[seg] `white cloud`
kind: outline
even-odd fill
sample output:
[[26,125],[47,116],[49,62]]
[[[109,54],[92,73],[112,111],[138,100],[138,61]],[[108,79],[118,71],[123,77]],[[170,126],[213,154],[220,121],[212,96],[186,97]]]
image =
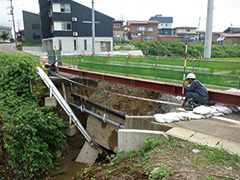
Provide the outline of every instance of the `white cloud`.
[[[201,22],[200,29],[205,30],[206,23],[207,9],[207,4],[208,0],[146,0],[95,0],[95,9],[116,19],[120,19],[120,18],[123,13],[123,20],[148,20],[151,16],[155,16],[157,14],[161,14],[164,16],[172,16],[174,21],[173,26],[192,26],[197,27],[199,22],[199,17],[201,17]],[[240,5],[240,0],[215,0],[214,5],[215,9],[214,10],[213,31],[223,31],[232,24],[235,27],[240,27],[239,15]],[[16,20],[22,20],[22,10],[31,11],[29,12],[39,13],[39,7],[38,0],[13,0],[14,10]],[[0,25],[4,23],[9,23],[8,20],[11,20],[11,17],[6,14],[10,11],[6,9],[10,2],[5,0],[1,0],[0,13]],[[87,6],[91,8],[91,0],[74,0],[77,2]]]

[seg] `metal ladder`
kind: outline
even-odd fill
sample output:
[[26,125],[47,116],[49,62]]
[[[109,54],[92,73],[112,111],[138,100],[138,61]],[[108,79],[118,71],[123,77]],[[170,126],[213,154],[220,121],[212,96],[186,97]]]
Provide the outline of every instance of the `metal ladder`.
[[51,98],[53,94],[54,96],[58,102],[67,114],[69,117],[70,124],[73,122],[83,135],[89,143],[101,152],[102,150],[100,146],[93,140],[84,128],[72,110],[61,94],[51,80],[43,70],[42,68],[38,67],[37,68],[37,72],[42,79],[46,85],[50,90],[50,96]]

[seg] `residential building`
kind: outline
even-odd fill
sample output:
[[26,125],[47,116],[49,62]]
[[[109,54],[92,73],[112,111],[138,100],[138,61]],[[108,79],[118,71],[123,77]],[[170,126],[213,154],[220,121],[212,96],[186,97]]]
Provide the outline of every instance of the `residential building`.
[[175,35],[182,36],[185,40],[188,36],[189,39],[196,40],[198,38],[197,35],[197,27],[177,27],[173,28],[173,35]]
[[[41,21],[42,28],[43,46],[44,51],[51,49],[60,49],[64,53],[92,53],[92,9],[76,2],[71,0],[39,0]],[[99,12],[95,10],[95,52],[98,53],[98,52],[113,51],[113,18]]]
[[114,20],[113,23],[113,37],[114,41],[119,42],[123,39],[123,25],[124,21],[122,20]]
[[156,15],[155,17],[151,17],[150,20],[151,21],[157,21],[159,22],[158,27],[158,35],[172,35],[172,29],[173,17],[164,17],[161,15]]
[[3,31],[6,31],[9,35],[9,39],[12,38],[11,31],[12,28],[8,26],[0,26],[0,35],[2,35]]
[[158,39],[158,26],[159,22],[157,21],[127,21],[127,23],[125,29],[127,29],[127,35],[129,40],[142,41],[157,41]]
[[23,17],[24,27],[25,43],[37,44],[41,44],[42,42],[42,32],[41,28],[40,15],[38,14],[33,13],[25,11],[23,11]]
[[217,43],[223,45],[239,45],[240,43],[240,34],[238,33],[233,34],[225,33],[221,33],[218,39],[217,38]]
[[183,38],[182,36],[174,35],[158,35],[158,41],[163,42],[180,42],[184,39]]
[[224,33],[228,33],[233,34],[240,33],[240,28],[232,27],[228,27],[224,32]]
[[25,43],[25,34],[24,30],[19,30],[17,34],[17,41],[23,43]]

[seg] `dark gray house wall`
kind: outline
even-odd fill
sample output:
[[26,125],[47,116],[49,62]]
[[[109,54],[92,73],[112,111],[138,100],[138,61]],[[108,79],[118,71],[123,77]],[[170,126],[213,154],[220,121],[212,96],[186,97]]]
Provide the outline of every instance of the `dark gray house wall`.
[[42,42],[42,33],[40,19],[40,15],[33,13],[25,11],[23,11],[24,30],[25,36],[25,43],[37,44],[41,44]]
[[[91,23],[84,23],[84,21],[91,21],[92,17],[91,8],[89,8],[83,5],[71,0],[52,0],[48,1],[44,0],[39,0],[40,12],[41,19],[42,25],[42,31],[43,39],[47,38],[56,37],[73,37],[73,32],[77,32],[78,33],[77,37],[91,37],[92,35],[92,27]],[[100,23],[96,23],[95,30],[96,37],[113,37],[113,18],[103,14],[97,11],[95,11],[95,21]],[[49,9],[52,9],[52,3],[66,3],[70,4],[71,12],[69,13],[53,12],[51,17],[49,17]],[[59,21],[66,21],[71,22],[71,31],[55,31],[51,32],[51,27],[53,23]],[[72,21],[73,16],[77,18],[77,21]]]

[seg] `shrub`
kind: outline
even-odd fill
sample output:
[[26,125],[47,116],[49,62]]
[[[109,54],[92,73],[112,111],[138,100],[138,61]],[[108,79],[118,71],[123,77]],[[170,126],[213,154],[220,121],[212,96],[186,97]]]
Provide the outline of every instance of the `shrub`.
[[[15,169],[23,171],[25,177],[31,177],[39,175],[50,168],[54,168],[54,160],[56,156],[55,150],[64,143],[64,133],[63,128],[69,124],[59,119],[57,115],[52,112],[53,111],[52,107],[39,107],[37,101],[44,96],[44,87],[41,79],[36,72],[36,66],[40,65],[39,61],[36,61],[33,57],[27,56],[15,55],[4,53],[0,53],[0,116],[6,121],[2,129],[5,135],[4,137],[5,147],[10,157],[9,164]],[[30,83],[33,83],[32,93],[30,89]]]

